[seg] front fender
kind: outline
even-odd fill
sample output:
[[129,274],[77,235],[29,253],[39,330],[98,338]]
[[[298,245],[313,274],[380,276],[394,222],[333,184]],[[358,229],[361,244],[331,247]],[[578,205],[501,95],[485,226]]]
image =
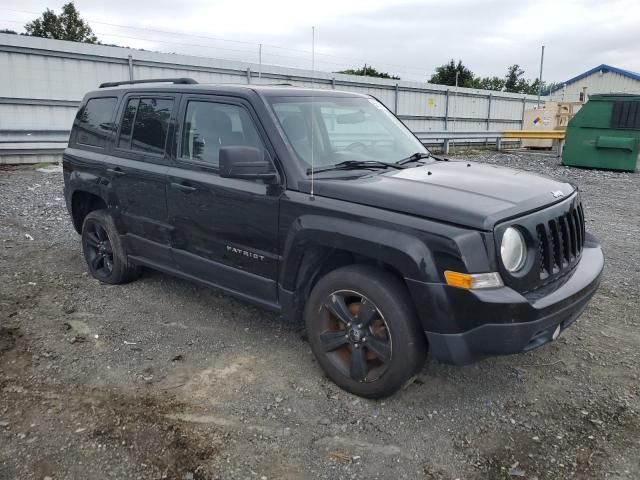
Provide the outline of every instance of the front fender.
[[393,266],[406,278],[419,279],[427,281],[438,276],[431,252],[425,243],[408,233],[372,224],[339,218],[311,214],[299,217],[291,227],[284,242],[283,257],[285,261],[280,273],[280,284],[286,289],[292,291],[295,287],[296,275],[305,251],[311,246],[319,246],[342,250],[374,259]]
[[282,261],[279,274],[280,296],[285,311],[296,317],[300,314],[304,299],[319,265],[324,266],[322,262],[333,261],[332,251],[346,252],[382,262],[390,266],[404,278],[417,313],[423,325],[428,325],[434,299],[425,298],[423,290],[411,288],[412,284],[444,284],[444,270],[464,272],[492,272],[493,262],[488,252],[493,250],[492,236],[488,233],[377,208],[318,197],[314,202],[315,210],[306,214],[309,204],[298,201],[292,206],[288,203],[282,211]]

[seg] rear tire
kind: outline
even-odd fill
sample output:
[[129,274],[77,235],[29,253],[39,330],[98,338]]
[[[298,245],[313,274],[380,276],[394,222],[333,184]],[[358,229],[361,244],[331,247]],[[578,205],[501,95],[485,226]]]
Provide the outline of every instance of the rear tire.
[[125,250],[112,217],[106,210],[94,210],[85,217],[82,229],[82,248],[89,272],[95,278],[105,283],[112,284],[122,284],[130,282],[139,276],[141,267],[129,263]]
[[334,270],[319,280],[313,289],[306,304],[304,317],[312,350],[322,368],[329,378],[342,388],[357,395],[370,398],[379,398],[393,394],[423,367],[427,350],[426,341],[413,312],[412,303],[404,285],[392,275],[378,268],[362,265],[352,265]]

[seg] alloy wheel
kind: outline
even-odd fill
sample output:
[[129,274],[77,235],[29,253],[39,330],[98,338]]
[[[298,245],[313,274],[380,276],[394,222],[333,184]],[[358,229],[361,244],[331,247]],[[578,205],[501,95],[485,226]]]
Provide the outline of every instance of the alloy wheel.
[[110,276],[113,271],[113,263],[114,259],[112,246],[105,228],[97,222],[92,221],[86,225],[87,231],[84,237],[84,245],[88,263],[93,271],[98,277],[105,278]]
[[389,329],[387,323],[379,309],[370,299],[355,291],[343,290],[334,292],[327,296],[320,309],[321,333],[319,338],[323,350],[332,364],[338,368],[343,374],[358,382],[372,382],[380,378],[386,371],[392,356],[392,343]]

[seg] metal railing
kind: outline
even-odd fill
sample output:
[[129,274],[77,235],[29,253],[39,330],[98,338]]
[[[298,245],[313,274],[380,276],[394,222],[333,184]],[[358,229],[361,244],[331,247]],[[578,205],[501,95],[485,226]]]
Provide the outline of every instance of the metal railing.
[[38,163],[42,161],[53,162],[61,160],[61,156],[67,145],[70,131],[66,130],[0,130],[0,164],[21,164]]
[[557,153],[559,158],[562,154],[565,140],[565,131],[557,130],[540,131],[526,130],[507,130],[503,131],[440,131],[414,132],[417,138],[423,143],[427,145],[441,144],[445,154],[450,152],[451,143],[457,140],[487,141],[495,141],[497,151],[501,150],[505,140],[514,139],[547,139],[558,140],[558,144]]
[[[560,158],[564,145],[565,131],[554,130],[549,131],[504,130],[506,131],[440,131],[414,132],[418,139],[427,146],[441,145],[444,152],[449,153],[452,142],[464,140],[494,142],[497,150],[501,150],[505,141],[528,138],[539,139],[551,139],[558,140],[557,154]],[[62,155],[67,145],[70,132],[66,130],[0,130],[0,158],[4,156]],[[30,163],[23,161],[19,163]]]
[[34,130],[22,129],[20,130],[0,130],[0,145],[11,143],[25,143],[29,144],[36,143],[67,143],[69,138],[70,130]]

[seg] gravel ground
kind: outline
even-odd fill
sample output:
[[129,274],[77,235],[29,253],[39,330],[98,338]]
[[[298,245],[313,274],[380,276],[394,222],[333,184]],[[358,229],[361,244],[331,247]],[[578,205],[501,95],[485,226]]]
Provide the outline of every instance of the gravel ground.
[[299,325],[284,324],[278,317],[218,293],[151,271],[129,286],[106,286],[87,276],[78,240],[63,205],[61,174],[23,169],[0,170],[0,479],[127,478],[214,479],[388,478],[393,479],[640,479],[640,310],[638,298],[640,279],[640,175],[559,167],[554,156],[529,153],[485,153],[465,155],[465,159],[515,167],[569,180],[582,188],[589,230],[601,239],[608,260],[602,286],[579,321],[554,343],[522,355],[489,359],[467,367],[452,367],[430,360],[415,382],[390,399],[369,401],[344,393],[321,375]]

